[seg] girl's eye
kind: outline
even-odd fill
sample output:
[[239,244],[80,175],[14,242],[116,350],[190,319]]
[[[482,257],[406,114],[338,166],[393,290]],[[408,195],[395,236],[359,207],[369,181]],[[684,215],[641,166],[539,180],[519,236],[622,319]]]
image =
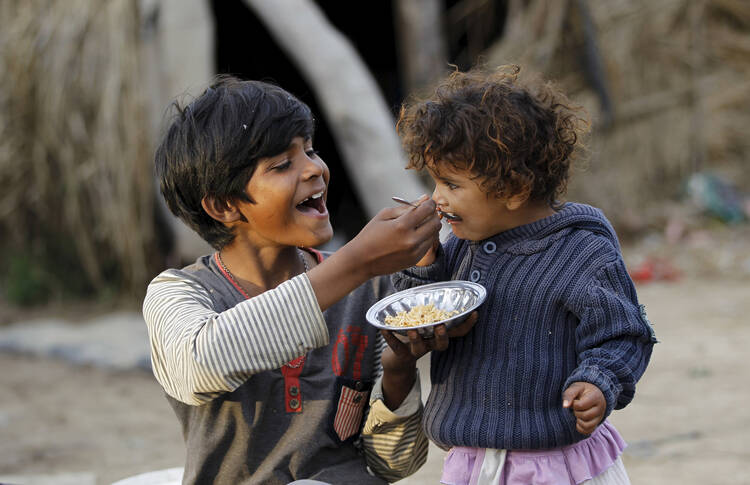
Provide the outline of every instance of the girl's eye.
[[318,150],[310,149],[305,151],[306,155],[310,158],[318,157],[320,152]]
[[458,186],[452,183],[448,182],[446,182],[446,186],[450,189],[448,190],[454,190],[458,188]]
[[291,166],[291,160],[287,160],[273,167],[273,171],[274,170],[282,171],[285,170]]

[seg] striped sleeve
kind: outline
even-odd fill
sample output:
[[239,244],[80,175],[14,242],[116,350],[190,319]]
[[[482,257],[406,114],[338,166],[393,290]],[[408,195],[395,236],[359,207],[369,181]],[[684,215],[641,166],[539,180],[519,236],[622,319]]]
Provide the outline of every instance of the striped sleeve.
[[383,401],[382,390],[382,380],[378,379],[372,391],[371,406],[361,435],[361,439],[366,463],[375,474],[392,483],[413,474],[426,462],[428,450],[428,440],[421,426],[423,410],[421,398],[419,373],[417,377],[411,390],[399,408],[394,411],[389,410]]
[[276,368],[310,350],[328,344],[329,337],[324,318],[306,273],[299,275],[262,294],[244,301],[221,313],[214,311],[209,293],[203,286],[173,270],[167,270],[154,279],[148,287],[143,306],[143,312],[149,333],[152,368],[156,378],[169,395],[186,404],[199,405],[209,401],[223,393],[233,391],[255,373]]

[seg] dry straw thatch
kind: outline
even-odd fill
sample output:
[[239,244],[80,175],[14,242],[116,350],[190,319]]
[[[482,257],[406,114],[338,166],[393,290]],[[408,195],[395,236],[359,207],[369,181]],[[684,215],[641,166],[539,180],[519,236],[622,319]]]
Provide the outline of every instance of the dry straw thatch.
[[750,140],[746,128],[750,123],[750,5],[746,0],[509,0],[510,11],[505,35],[487,54],[487,64],[516,62],[557,81],[574,100],[584,105],[593,118],[594,128],[589,161],[584,172],[575,172],[569,196],[591,202],[603,208],[621,228],[638,230],[650,223],[659,225],[667,217],[673,202],[681,197],[685,180],[695,171],[710,170],[721,172],[746,189],[750,188],[750,175],[745,168],[750,157]]
[[0,230],[5,248],[25,248],[38,264],[55,265],[55,258],[71,258],[79,274],[67,274],[62,285],[80,277],[96,290],[109,286],[141,293],[150,274],[150,256],[154,248],[153,187],[149,128],[140,78],[139,53],[139,20],[136,0],[4,0],[0,5],[0,129]]

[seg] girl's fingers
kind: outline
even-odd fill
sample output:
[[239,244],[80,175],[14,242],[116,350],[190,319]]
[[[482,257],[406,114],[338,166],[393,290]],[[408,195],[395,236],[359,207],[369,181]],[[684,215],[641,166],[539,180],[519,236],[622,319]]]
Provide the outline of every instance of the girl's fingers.
[[412,355],[418,358],[419,357],[428,351],[427,347],[423,339],[416,330],[409,330],[407,333],[409,338],[410,344],[410,348]]
[[449,342],[449,337],[444,325],[439,325],[434,328],[433,335],[429,338],[424,338],[415,330],[408,331],[409,345],[411,353],[414,357],[418,358],[433,350],[441,351],[447,349]]
[[434,350],[442,351],[447,349],[449,343],[449,339],[447,330],[443,324],[438,325],[434,328],[433,337],[428,340],[432,340],[429,343],[433,351]]
[[603,410],[597,406],[581,411],[574,411],[574,415],[575,415],[577,419],[586,420],[584,421],[595,419],[600,419],[603,414]]
[[594,407],[599,404],[599,400],[597,394],[584,392],[585,393],[580,394],[578,398],[573,401],[573,409],[577,411],[579,410],[583,411]]
[[397,355],[403,357],[407,356],[411,353],[409,347],[405,344],[393,334],[393,332],[385,330],[381,330],[380,334],[381,333],[386,341],[388,345],[393,351]]
[[466,321],[457,326],[452,328],[447,332],[449,337],[460,337],[464,336],[472,329],[476,322],[478,318],[478,312],[474,311],[469,316]]
[[600,421],[599,419],[583,420],[577,418],[576,425],[576,429],[580,432],[584,434],[591,434],[599,423]]
[[402,351],[409,352],[413,357],[418,358],[433,350],[442,351],[448,348],[450,338],[452,337],[465,335],[475,323],[477,319],[477,314],[475,311],[463,324],[450,330],[446,329],[445,325],[441,324],[434,327],[432,336],[429,338],[425,338],[420,335],[417,330],[407,330],[408,343],[404,343],[389,331],[380,330],[389,345],[397,355]]
[[391,331],[384,330],[379,331],[386,341],[389,346],[395,350],[395,349],[404,345]]

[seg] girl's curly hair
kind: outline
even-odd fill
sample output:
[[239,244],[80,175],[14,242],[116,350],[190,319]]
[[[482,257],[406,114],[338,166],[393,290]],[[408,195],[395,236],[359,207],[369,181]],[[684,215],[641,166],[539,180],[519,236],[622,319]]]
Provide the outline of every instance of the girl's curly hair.
[[397,129],[409,158],[407,168],[422,169],[426,167],[439,171],[440,165],[447,163],[458,169],[473,172],[486,192],[502,199],[524,194],[530,200],[543,200],[554,206],[566,191],[570,165],[575,155],[582,146],[582,137],[588,132],[589,123],[577,114],[582,108],[572,105],[565,95],[551,84],[536,79],[524,80],[519,79],[520,66],[503,66],[492,72],[476,69],[466,72],[455,71],[435,89],[433,95],[412,105],[405,103],[401,108]]

